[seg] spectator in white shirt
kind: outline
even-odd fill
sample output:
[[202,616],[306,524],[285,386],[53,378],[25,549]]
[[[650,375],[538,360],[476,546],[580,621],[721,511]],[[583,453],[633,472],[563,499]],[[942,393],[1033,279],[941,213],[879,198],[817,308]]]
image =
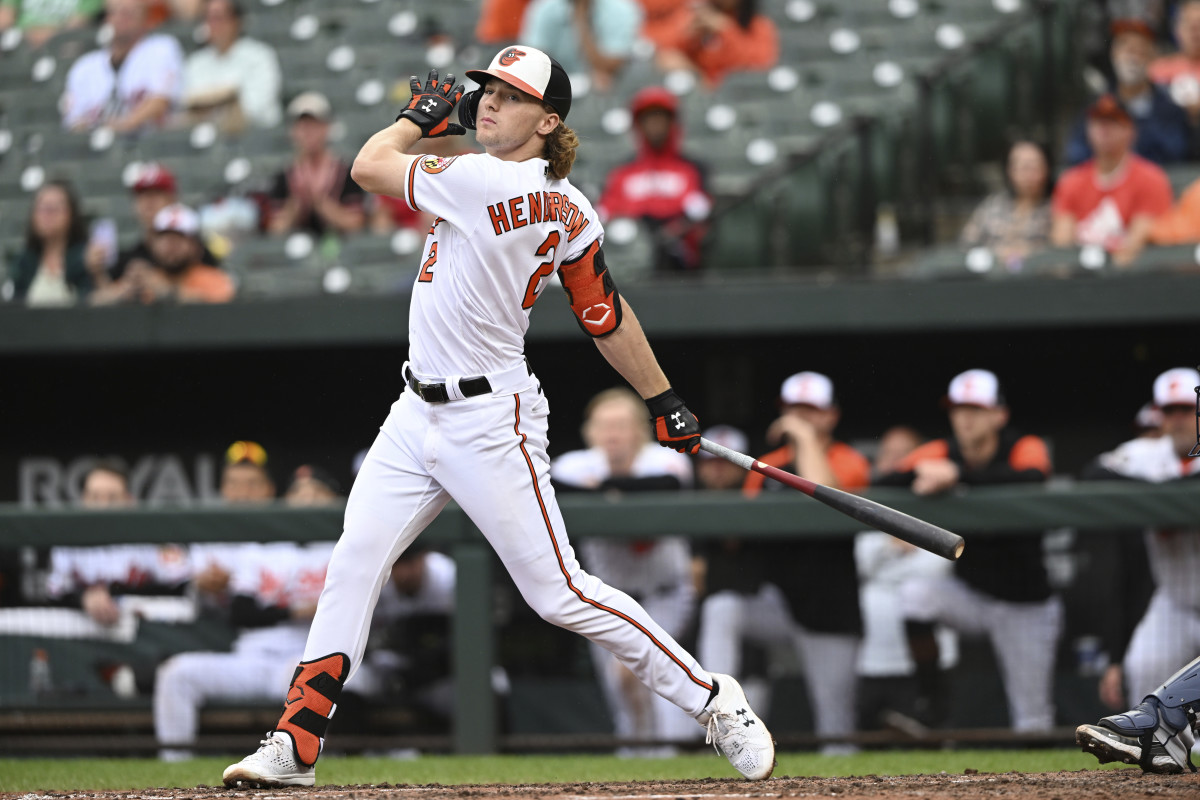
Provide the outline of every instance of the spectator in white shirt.
[[281,93],[281,71],[275,51],[265,43],[242,35],[243,9],[237,0],[207,0],[204,17],[209,33],[208,45],[187,57],[184,76],[184,102],[190,124],[209,118],[228,131],[238,131],[245,127],[274,127],[282,120]]
[[108,0],[106,18],[112,29],[112,37],[107,47],[84,54],[72,66],[68,74],[63,102],[64,126],[78,132],[105,125],[120,133],[133,133],[162,124],[171,109],[179,103],[182,90],[183,53],[179,42],[169,35],[158,33],[149,34],[145,7],[141,0]]

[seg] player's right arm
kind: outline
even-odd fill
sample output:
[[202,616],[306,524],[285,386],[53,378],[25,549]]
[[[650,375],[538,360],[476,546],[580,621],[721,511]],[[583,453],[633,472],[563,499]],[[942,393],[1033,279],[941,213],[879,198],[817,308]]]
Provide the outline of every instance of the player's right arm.
[[352,166],[351,175],[354,181],[366,191],[371,193],[403,198],[409,168],[415,156],[408,153],[423,137],[422,129],[407,118],[401,118],[397,122],[373,135],[361,148]]
[[439,79],[438,70],[430,70],[424,88],[415,77],[410,79],[411,101],[401,112],[394,124],[372,136],[361,149],[352,167],[351,176],[356,183],[367,192],[401,198],[405,197],[404,189],[410,166],[415,157],[409,152],[421,138],[465,134],[463,126],[449,122],[449,116],[463,95],[463,85],[454,86],[454,74],[447,75],[445,79]]

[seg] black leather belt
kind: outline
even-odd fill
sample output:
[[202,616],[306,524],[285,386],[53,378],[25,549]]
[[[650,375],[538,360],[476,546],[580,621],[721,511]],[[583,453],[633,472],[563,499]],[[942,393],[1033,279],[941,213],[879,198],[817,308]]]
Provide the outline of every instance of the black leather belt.
[[[444,383],[427,383],[416,380],[410,369],[406,367],[403,375],[408,385],[418,397],[427,402],[447,402],[451,399]],[[460,391],[464,397],[472,397],[484,394],[491,393],[492,389],[488,379],[483,375],[459,380],[458,384]]]

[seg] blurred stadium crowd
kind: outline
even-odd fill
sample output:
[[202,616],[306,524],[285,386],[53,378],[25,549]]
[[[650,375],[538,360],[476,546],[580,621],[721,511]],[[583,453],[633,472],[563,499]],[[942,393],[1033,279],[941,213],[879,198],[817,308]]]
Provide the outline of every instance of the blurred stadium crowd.
[[[28,305],[199,302],[326,292],[406,292],[428,222],[397,199],[365,195],[347,174],[358,144],[389,122],[408,97],[408,74],[459,70],[485,60],[494,46],[519,39],[545,49],[566,64],[580,99],[570,120],[584,142],[572,179],[601,209],[615,261],[629,277],[764,268],[795,276],[806,266],[839,263],[846,274],[966,275],[1070,274],[1073,269],[1195,266],[1180,246],[1199,241],[1200,8],[1193,2],[1087,2],[863,0],[835,4],[806,0],[714,0],[697,4],[658,0],[489,0],[436,5],[367,0],[332,5],[298,0],[201,0],[52,3],[9,1],[0,7],[0,242],[9,269],[3,298]],[[467,138],[429,142],[439,156],[473,147]]]
[[[549,51],[571,71],[577,101],[570,122],[584,141],[573,177],[604,218],[614,268],[636,280],[760,267],[791,277],[833,256],[846,274],[896,277],[1076,275],[1082,270],[1195,269],[1200,238],[1200,1],[820,0],[452,0],[437,4],[384,0],[79,0],[75,3],[0,0],[0,247],[9,268],[2,298],[12,307],[232,301],[325,293],[406,293],[415,276],[427,220],[397,199],[367,195],[348,176],[355,149],[408,99],[408,76],[483,64],[495,47],[521,40]],[[815,729],[835,754],[856,729],[937,727],[951,722],[945,685],[962,634],[991,640],[1014,730],[1045,731],[1056,723],[1053,677],[1065,613],[1038,534],[979,540],[970,560],[954,567],[877,533],[856,538],[787,543],[738,540],[693,550],[686,540],[581,542],[583,565],[640,600],[714,671],[752,674],[746,689],[761,695],[788,663],[805,676]],[[168,624],[220,620],[208,652],[174,639],[130,660],[79,658],[71,673],[44,650],[5,657],[9,705],[82,685],[83,691],[155,698],[155,728],[164,758],[186,757],[198,730],[196,710],[213,698],[273,701],[288,677],[272,671],[298,660],[329,545],[183,544],[55,549],[4,564],[2,633],[121,642],[130,614]],[[907,426],[882,433],[873,459],[833,436],[841,413],[830,377],[798,372],[779,387],[780,416],[765,433],[715,426],[708,435],[744,452],[750,439],[780,446],[761,459],[845,490],[892,484],[930,495],[973,484],[1045,482],[1054,471],[1043,439],[1011,431],[999,378],[983,369],[946,377],[950,438],[929,441]],[[347,726],[379,696],[415,706],[444,724],[454,696],[447,682],[446,624],[453,605],[454,565],[445,555],[421,551],[397,562],[380,608],[370,657],[334,723]],[[1200,610],[1200,533],[1154,530],[1131,557],[1149,610],[1087,656],[1106,704],[1122,709],[1200,650],[1172,632]],[[649,444],[640,403],[618,392],[598,396],[584,413],[584,450],[559,456],[552,471],[560,491],[739,490],[750,499],[772,488],[722,461],[678,455]],[[1183,458],[1194,442],[1194,370],[1180,367],[1159,375],[1136,422],[1144,435],[1090,463],[1081,477],[1167,481],[1200,474],[1200,460]],[[238,441],[227,451],[219,487],[223,504],[336,505],[344,490],[318,467],[298,466],[278,493],[262,446]],[[591,656],[617,735],[633,743],[694,737],[602,653]],[[135,506],[126,467],[100,461],[83,480],[82,507]],[[1016,77],[1031,51],[1059,103],[1017,104]],[[469,138],[431,141],[429,152],[447,156],[473,147]],[[947,63],[969,70],[963,84],[936,82]]]

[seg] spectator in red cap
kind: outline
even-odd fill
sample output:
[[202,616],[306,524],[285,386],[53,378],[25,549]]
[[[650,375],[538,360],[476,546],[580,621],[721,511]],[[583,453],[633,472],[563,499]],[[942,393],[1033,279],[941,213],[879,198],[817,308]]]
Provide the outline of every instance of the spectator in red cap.
[[1170,210],[1172,196],[1169,181],[1162,169],[1131,151],[1135,133],[1133,121],[1123,104],[1113,95],[1102,95],[1089,109],[1087,115],[1087,136],[1095,157],[1067,171],[1058,182],[1053,196],[1051,241],[1055,246],[1100,245],[1109,251],[1117,264],[1124,265],[1133,261],[1143,248],[1155,219]]
[[1179,51],[1174,54],[1160,57],[1151,64],[1149,71],[1151,80],[1167,89],[1173,100],[1187,111],[1193,126],[1200,125],[1200,0],[1183,0],[1176,5],[1173,31]]
[[697,3],[682,4],[668,20],[655,27],[658,48],[657,59],[660,68],[666,70],[688,70],[698,72],[710,87],[718,86],[728,73],[740,70],[765,70],[775,65],[779,57],[778,31],[771,19],[757,10],[757,0],[703,0]]
[[[131,247],[121,252],[110,271],[110,277],[114,280],[120,279],[133,262],[142,262],[148,267],[153,265],[150,243],[154,233],[153,227],[155,215],[161,210],[177,201],[177,184],[174,176],[168,168],[158,162],[148,162],[141,167],[131,186],[133,208],[142,232],[142,238]],[[216,267],[220,263],[203,243],[202,263]]]
[[664,88],[650,87],[638,92],[632,100],[633,127],[638,145],[638,157],[612,171],[596,208],[603,221],[620,217],[641,220],[654,235],[656,269],[661,271],[690,270],[699,266],[701,241],[704,233],[701,223],[708,217],[712,204],[705,187],[705,173],[701,165],[681,153],[682,130],[678,121],[677,99]]
[[217,303],[231,301],[236,290],[228,275],[216,268],[203,264],[200,259],[199,218],[195,211],[181,204],[172,204],[160,210],[154,217],[154,235],[150,242],[153,264],[134,262],[120,281],[114,283],[97,302],[104,303],[173,301],[183,303]]
[[[1149,70],[1156,53],[1154,33],[1146,23],[1139,20],[1125,19],[1115,21],[1111,27],[1112,40],[1110,55],[1116,82],[1111,91],[1121,102],[1136,127],[1135,153],[1160,165],[1186,160],[1192,152],[1194,134],[1185,111],[1173,101],[1169,94],[1150,80]],[[1066,162],[1071,165],[1082,163],[1092,155],[1086,118],[1077,123],[1066,148]]]

